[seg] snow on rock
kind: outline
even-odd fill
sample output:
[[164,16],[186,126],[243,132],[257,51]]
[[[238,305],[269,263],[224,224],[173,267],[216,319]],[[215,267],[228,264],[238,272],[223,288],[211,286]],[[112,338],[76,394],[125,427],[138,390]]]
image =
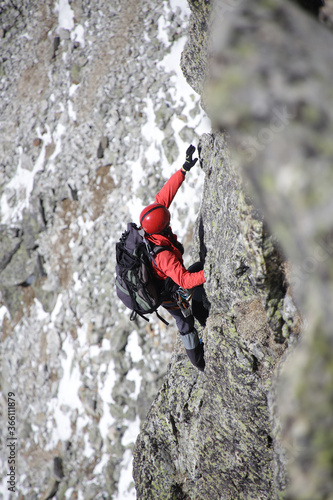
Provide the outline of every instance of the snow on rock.
[[72,30],[74,26],[74,13],[69,4],[68,0],[59,0],[59,1],[55,6],[55,11],[58,12],[58,17],[59,29]]

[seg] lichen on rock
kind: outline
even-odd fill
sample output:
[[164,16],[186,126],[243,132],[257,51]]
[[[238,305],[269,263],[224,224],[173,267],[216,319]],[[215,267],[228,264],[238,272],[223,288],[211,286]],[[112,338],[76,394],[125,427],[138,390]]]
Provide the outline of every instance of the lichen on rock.
[[[138,498],[220,498],[223,491],[223,498],[266,498],[274,496],[274,439],[268,402],[271,376],[289,342],[279,334],[281,325],[274,319],[281,307],[287,291],[283,262],[275,241],[268,235],[259,212],[251,204],[237,169],[233,164],[223,134],[216,132],[202,136],[199,145],[201,167],[206,175],[202,204],[195,231],[195,250],[204,263],[207,282],[205,287],[210,308],[209,320],[203,334],[205,348],[206,368],[204,374],[199,374],[182,354],[176,355],[137,441],[134,453],[134,474]],[[289,337],[294,337],[297,333],[294,328]]]
[[200,213],[195,228],[195,251],[204,263],[207,281],[205,286],[211,314],[203,334],[205,345],[206,371],[198,375],[177,350],[169,372],[144,424],[134,452],[134,475],[139,498],[234,499],[282,498],[307,500],[331,498],[332,494],[332,341],[332,269],[330,256],[332,252],[332,148],[328,145],[332,134],[332,33],[328,30],[331,1],[321,11],[320,18],[327,26],[315,19],[322,5],[321,1],[277,2],[208,2],[191,0],[192,22],[188,41],[182,56],[182,69],[189,83],[201,93],[202,103],[212,122],[214,133],[201,137],[199,149],[205,184]]

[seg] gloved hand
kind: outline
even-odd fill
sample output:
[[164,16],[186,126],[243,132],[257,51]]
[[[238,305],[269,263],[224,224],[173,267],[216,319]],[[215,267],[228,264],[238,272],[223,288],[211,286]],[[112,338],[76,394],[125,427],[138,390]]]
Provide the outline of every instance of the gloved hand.
[[186,153],[186,160],[184,164],[183,165],[182,169],[184,173],[188,172],[196,163],[198,160],[198,158],[193,159],[192,156],[195,151],[196,148],[192,145],[190,145],[187,150]]

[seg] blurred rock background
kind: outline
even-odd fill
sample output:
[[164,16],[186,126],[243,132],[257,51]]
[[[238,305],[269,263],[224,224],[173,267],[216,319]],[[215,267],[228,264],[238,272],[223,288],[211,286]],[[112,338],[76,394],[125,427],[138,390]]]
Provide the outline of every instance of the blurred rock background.
[[[132,449],[140,426],[160,386],[170,360],[176,333],[174,325],[167,329],[158,321],[130,323],[128,314],[117,300],[114,287],[115,245],[129,221],[136,221],[143,205],[150,203],[167,178],[182,165],[188,143],[195,143],[205,121],[198,97],[182,78],[179,65],[189,14],[186,2],[114,1],[8,1],[0,1],[0,129],[0,193],[1,201],[0,250],[1,398],[1,498],[8,498],[6,441],[7,437],[7,393],[14,392],[16,401],[17,462],[16,493],[9,498],[135,498],[132,476]],[[173,209],[175,228],[190,252],[192,223],[200,205],[203,178],[197,168]]]

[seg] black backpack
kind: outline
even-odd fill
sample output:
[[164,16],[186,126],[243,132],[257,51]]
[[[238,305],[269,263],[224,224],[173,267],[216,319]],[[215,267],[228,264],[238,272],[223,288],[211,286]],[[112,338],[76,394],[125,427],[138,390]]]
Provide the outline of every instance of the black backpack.
[[168,249],[165,247],[155,246],[145,238],[143,229],[139,228],[133,223],[128,223],[127,230],[122,235],[119,241],[116,245],[116,290],[118,296],[125,306],[133,311],[129,319],[134,320],[139,315],[147,321],[149,321],[144,315],[155,312],[160,319],[166,324],[169,324],[157,313],[157,309],[161,304],[163,300],[163,282],[154,276],[152,265],[155,256],[160,252]]

